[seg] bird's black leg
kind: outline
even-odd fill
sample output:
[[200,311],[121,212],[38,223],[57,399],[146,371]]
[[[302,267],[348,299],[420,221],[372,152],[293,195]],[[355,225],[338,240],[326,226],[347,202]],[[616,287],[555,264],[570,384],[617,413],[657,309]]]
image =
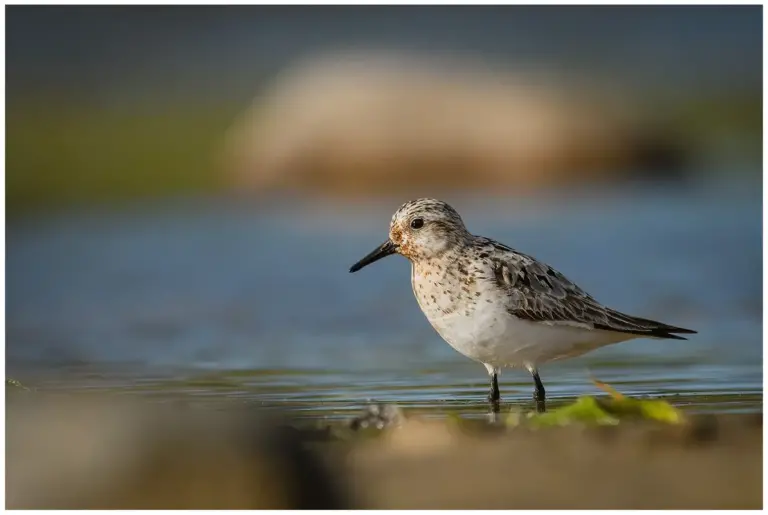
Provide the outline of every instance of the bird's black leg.
[[500,410],[500,393],[498,385],[498,376],[497,372],[491,372],[491,384],[488,399],[491,405],[492,411],[494,413],[498,413]]
[[535,388],[533,396],[536,406],[537,412],[542,413],[546,411],[545,390],[538,373],[537,369],[532,369],[531,371],[535,384]]

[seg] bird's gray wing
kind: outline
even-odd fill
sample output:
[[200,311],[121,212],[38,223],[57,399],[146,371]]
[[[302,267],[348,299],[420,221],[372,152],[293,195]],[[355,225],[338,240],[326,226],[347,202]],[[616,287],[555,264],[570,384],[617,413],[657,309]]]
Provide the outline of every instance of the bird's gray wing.
[[606,307],[602,305],[554,268],[531,257],[507,248],[502,248],[490,258],[492,275],[489,279],[508,296],[508,312],[519,318],[539,323],[583,326],[588,329],[597,329],[658,338],[685,339],[672,333],[696,333],[694,331],[624,314]]

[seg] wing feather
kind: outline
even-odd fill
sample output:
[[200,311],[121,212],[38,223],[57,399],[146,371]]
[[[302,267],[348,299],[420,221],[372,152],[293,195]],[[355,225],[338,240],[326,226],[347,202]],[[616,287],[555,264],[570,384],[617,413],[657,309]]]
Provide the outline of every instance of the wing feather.
[[673,326],[659,322],[629,315],[605,307],[555,269],[528,256],[493,242],[497,250],[490,259],[490,264],[493,274],[491,279],[499,289],[507,293],[509,300],[508,312],[522,319],[540,323],[577,325],[596,329],[657,338],[686,339],[674,333],[692,334],[696,331]]

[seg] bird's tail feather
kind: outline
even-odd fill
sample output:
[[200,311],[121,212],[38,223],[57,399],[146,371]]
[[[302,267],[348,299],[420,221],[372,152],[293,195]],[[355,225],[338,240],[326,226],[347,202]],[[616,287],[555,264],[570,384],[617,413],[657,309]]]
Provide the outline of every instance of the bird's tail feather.
[[608,314],[610,324],[596,328],[600,329],[655,338],[683,340],[688,339],[677,334],[696,334],[697,331],[674,326],[651,320],[624,314],[616,311],[611,310]]

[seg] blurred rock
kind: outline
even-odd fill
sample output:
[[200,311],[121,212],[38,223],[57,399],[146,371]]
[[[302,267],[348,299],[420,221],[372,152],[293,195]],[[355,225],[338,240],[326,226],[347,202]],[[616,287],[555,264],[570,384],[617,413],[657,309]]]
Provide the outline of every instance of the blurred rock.
[[114,399],[39,399],[14,403],[7,412],[6,441],[6,507],[10,509],[335,509],[350,507],[338,484],[338,474],[331,474],[328,464],[306,449],[299,433],[279,421],[260,416],[172,407],[138,405]]
[[498,192],[616,178],[617,170],[644,165],[643,160],[675,162],[677,149],[666,141],[641,134],[629,100],[610,84],[591,83],[544,73],[504,72],[466,63],[438,63],[432,58],[401,57],[376,53],[352,53],[313,59],[287,71],[245,112],[230,131],[223,166],[232,182],[239,188],[257,191],[273,188],[293,188],[333,194],[428,193],[451,188],[477,188]]

